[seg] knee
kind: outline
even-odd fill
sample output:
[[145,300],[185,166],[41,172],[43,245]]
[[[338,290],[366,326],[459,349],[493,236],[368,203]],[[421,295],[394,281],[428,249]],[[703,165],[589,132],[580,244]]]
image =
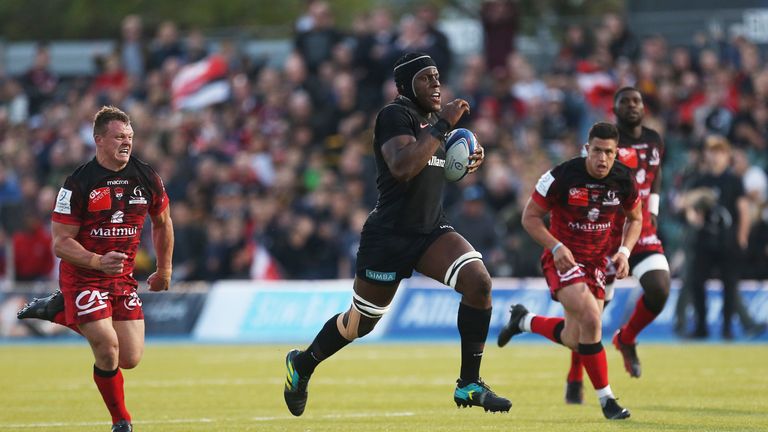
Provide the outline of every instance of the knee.
[[654,272],[645,276],[641,282],[646,282],[643,284],[644,290],[644,302],[646,303],[646,307],[653,312],[660,313],[663,309],[669,296],[670,288],[670,282],[668,272]]
[[119,350],[117,341],[113,341],[101,341],[93,344],[93,351],[98,363],[102,365],[112,365],[117,366],[119,359]]
[[133,353],[125,354],[121,353],[120,356],[119,367],[123,369],[132,369],[137,367],[142,357],[141,353]]
[[596,308],[588,308],[583,311],[579,315],[579,323],[582,331],[590,334],[594,334],[601,329],[601,316],[599,310]]
[[338,315],[336,323],[339,332],[346,340],[351,341],[369,334],[383,315],[389,310],[389,306],[377,306],[355,295],[353,299],[353,304],[348,311],[343,314]]
[[473,266],[472,271],[468,268],[460,273],[456,289],[459,292],[473,303],[477,307],[488,307],[491,302],[492,281],[490,276],[483,266],[481,271]]

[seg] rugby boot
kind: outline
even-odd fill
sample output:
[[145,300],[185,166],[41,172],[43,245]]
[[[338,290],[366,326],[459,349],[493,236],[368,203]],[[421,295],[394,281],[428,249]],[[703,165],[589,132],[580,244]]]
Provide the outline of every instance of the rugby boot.
[[478,406],[483,407],[486,412],[508,412],[512,405],[511,401],[497,395],[480,379],[473,381],[464,381],[459,378],[454,394],[454,400],[458,407],[463,407]]
[[625,369],[631,377],[639,378],[641,375],[641,367],[639,359],[636,352],[636,344],[626,344],[621,341],[621,330],[617,330],[613,337],[612,342],[615,347],[622,355]]
[[566,404],[583,404],[583,382],[579,381],[566,381],[565,398]]
[[522,304],[517,304],[510,307],[511,316],[507,324],[503,327],[498,336],[497,342],[499,347],[502,347],[506,345],[512,337],[523,332],[521,328],[521,324],[524,317],[528,314],[528,310]]
[[120,421],[112,426],[111,432],[132,432],[132,424],[130,423],[126,420],[120,420]]
[[308,397],[307,388],[309,379],[311,375],[301,376],[294,366],[294,358],[301,352],[295,349],[288,352],[286,359],[287,376],[284,391],[284,398],[290,412],[295,416],[301,416],[304,411]]
[[47,296],[40,298],[34,298],[21,309],[17,313],[17,318],[20,319],[36,318],[53,322],[55,315],[64,310],[64,299],[60,290],[56,290],[55,292]]
[[626,419],[630,417],[630,413],[627,409],[622,407],[618,404],[616,399],[612,398],[607,398],[602,406],[602,410],[604,415],[606,419],[613,420],[617,420]]

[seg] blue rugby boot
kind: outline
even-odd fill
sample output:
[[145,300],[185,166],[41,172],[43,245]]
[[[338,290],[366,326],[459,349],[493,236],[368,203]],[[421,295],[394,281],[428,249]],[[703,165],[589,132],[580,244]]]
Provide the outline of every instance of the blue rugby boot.
[[502,397],[497,396],[481,379],[474,381],[464,381],[459,378],[454,394],[454,400],[458,407],[478,406],[483,407],[486,412],[508,412],[512,405],[511,401]]
[[294,367],[294,358],[301,352],[295,349],[288,352],[286,359],[286,365],[287,373],[284,394],[285,401],[291,414],[295,416],[301,416],[304,411],[308,397],[307,388],[310,375],[302,377]]

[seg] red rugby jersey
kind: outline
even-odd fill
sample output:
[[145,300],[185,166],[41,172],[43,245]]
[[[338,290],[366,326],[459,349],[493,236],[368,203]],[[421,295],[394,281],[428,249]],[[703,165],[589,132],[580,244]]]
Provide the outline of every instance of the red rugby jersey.
[[140,241],[142,229],[147,214],[158,215],[168,206],[168,199],[160,176],[147,164],[132,156],[126,167],[117,172],[109,170],[98,164],[95,158],[78,168],[66,180],[58,195],[52,218],[54,222],[79,226],[80,230],[75,238],[85,249],[103,255],[110,251],[118,251],[127,254],[123,273],[116,275],[108,275],[103,272],[76,266],[62,260],[60,268],[61,289],[79,290],[83,285],[95,284],[116,290],[126,281],[136,283],[132,275],[135,257]]

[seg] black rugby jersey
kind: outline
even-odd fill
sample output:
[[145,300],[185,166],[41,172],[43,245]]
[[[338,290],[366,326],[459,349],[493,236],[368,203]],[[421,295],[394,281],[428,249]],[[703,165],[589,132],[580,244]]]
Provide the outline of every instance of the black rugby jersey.
[[60,270],[62,282],[80,281],[80,284],[107,279],[132,279],[134,260],[140,241],[141,233],[146,215],[159,215],[168,205],[168,200],[162,181],[156,172],[147,164],[132,156],[126,166],[122,170],[115,172],[100,166],[95,158],[75,170],[66,180],[58,195],[52,218],[54,222],[80,226],[79,231],[75,238],[87,250],[103,255],[110,251],[119,251],[128,255],[122,273],[118,275],[107,275],[103,272],[79,267],[62,260]]
[[383,157],[381,148],[384,143],[396,136],[409,135],[417,138],[423,130],[437,122],[438,116],[434,113],[424,114],[409,100],[403,97],[398,97],[378,113],[374,128],[374,151],[378,174],[377,187],[379,194],[376,206],[369,216],[365,225],[396,230],[400,232],[429,233],[443,223],[445,219],[442,203],[445,184],[444,170],[445,158],[445,150],[444,145],[439,146],[424,168],[413,178],[406,182],[398,182],[392,175]]

